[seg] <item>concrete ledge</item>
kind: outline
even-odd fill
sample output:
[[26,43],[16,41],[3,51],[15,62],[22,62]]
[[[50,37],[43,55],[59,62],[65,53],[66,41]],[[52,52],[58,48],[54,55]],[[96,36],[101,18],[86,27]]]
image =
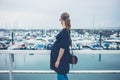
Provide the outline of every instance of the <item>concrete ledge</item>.
[[[0,54],[50,54],[50,50],[0,50]],[[76,54],[120,54],[120,50],[74,50],[72,51]]]

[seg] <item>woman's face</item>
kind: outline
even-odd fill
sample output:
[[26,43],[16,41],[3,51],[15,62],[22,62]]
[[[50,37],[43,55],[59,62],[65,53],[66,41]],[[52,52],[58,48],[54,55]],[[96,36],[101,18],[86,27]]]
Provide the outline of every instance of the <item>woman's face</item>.
[[64,20],[60,19],[62,25],[66,24],[64,22]]

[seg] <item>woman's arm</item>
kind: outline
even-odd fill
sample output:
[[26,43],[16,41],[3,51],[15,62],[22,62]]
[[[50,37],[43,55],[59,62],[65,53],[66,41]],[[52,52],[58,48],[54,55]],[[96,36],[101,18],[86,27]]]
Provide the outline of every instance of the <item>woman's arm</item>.
[[62,57],[64,53],[64,49],[62,48],[60,48],[59,53],[57,59],[57,61],[55,63],[55,67],[58,68],[60,61],[60,60]]

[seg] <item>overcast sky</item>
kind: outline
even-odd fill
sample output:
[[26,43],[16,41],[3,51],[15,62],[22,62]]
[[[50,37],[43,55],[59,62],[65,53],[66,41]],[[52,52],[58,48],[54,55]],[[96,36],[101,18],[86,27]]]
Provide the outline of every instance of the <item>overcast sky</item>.
[[107,28],[119,28],[120,30],[120,0],[0,0],[0,28],[17,29],[48,29],[61,28],[61,24],[60,24],[59,20],[61,13],[66,12],[68,12],[70,15],[71,20],[72,28],[77,28],[81,29],[88,28],[93,29],[102,28],[100,29]]

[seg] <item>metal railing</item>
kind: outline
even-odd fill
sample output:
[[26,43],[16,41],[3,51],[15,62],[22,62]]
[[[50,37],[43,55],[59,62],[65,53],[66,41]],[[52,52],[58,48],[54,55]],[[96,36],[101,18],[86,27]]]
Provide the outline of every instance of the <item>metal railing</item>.
[[[22,74],[29,74],[27,73],[34,74],[55,74],[55,72],[50,70],[12,70],[13,66],[13,62],[14,54],[48,54],[51,52],[48,50],[0,50],[0,54],[8,54],[9,56],[9,70],[0,70],[0,74],[4,73],[5,74],[9,74],[9,80],[13,80],[13,74],[19,74],[17,73]],[[106,73],[111,74],[115,73],[120,74],[120,70],[72,70],[68,73],[73,74],[97,74]],[[109,53],[108,50],[74,50],[74,53],[83,54],[120,54],[120,50],[109,50]]]
[[[69,74],[102,74],[100,73],[105,74],[107,73],[112,74],[116,74],[120,73],[120,70],[70,70]],[[54,74],[57,73],[51,70],[12,70],[12,73],[15,74]],[[1,70],[0,73],[8,74],[10,71],[8,70]]]

